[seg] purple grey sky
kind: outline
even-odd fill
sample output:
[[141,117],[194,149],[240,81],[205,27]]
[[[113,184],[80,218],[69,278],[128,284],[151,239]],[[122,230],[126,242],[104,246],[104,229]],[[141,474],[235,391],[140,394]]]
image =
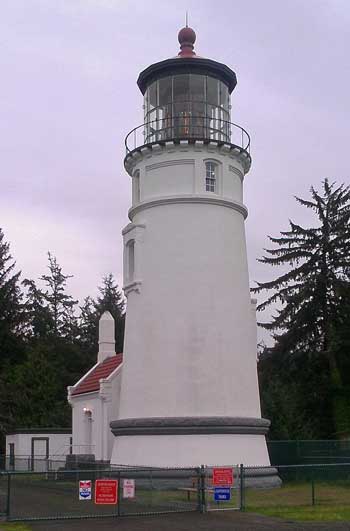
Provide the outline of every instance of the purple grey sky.
[[238,84],[232,96],[232,121],[244,126],[251,134],[253,166],[245,181],[245,202],[250,212],[246,225],[251,282],[270,278],[278,272],[256,262],[267,242],[266,234],[276,235],[288,226],[288,218],[308,224],[312,215],[294,202],[293,195],[307,196],[311,184],[318,188],[325,177],[349,184],[350,59],[350,0],[248,0],[244,2],[201,0],[156,1],[86,0],[2,0],[0,20],[0,180],[0,222],[18,266],[26,277],[37,279],[46,270],[48,249],[56,255],[65,272],[74,274],[68,289],[80,300],[88,294],[95,296],[102,275],[113,272],[120,284],[122,279],[122,249],[121,230],[128,220],[127,213],[131,198],[130,178],[123,169],[124,137],[128,131],[142,122],[142,97],[135,83],[139,72],[150,64],[178,54],[177,32],[184,25],[185,11],[189,10],[189,22],[197,34],[196,50],[198,54],[223,62],[237,72]]

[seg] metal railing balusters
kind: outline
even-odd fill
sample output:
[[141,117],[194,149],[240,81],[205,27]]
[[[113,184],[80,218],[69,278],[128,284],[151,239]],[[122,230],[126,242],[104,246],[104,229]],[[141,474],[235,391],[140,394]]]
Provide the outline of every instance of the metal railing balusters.
[[139,148],[144,145],[160,142],[188,139],[210,140],[235,145],[231,138],[234,131],[240,132],[241,138],[241,144],[240,148],[250,153],[250,137],[247,131],[237,124],[216,118],[212,119],[203,115],[195,116],[173,115],[166,118],[157,119],[144,123],[130,131],[125,139],[126,155],[135,149]]

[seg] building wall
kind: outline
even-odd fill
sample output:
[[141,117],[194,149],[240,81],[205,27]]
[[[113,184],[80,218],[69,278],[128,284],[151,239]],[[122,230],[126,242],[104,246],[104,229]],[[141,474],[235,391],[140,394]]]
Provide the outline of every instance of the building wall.
[[[80,454],[94,454],[97,460],[110,460],[114,438],[111,432],[109,424],[115,417],[114,412],[118,411],[119,403],[121,372],[121,365],[108,379],[101,384],[101,390],[96,392],[73,396],[69,397],[72,409],[73,453]],[[91,412],[91,417],[84,412],[84,407]]]
[[47,438],[49,439],[49,458],[55,460],[65,460],[65,456],[70,453],[70,442],[71,434],[38,432],[37,430],[34,432],[10,434],[6,436],[6,454],[9,455],[10,451],[10,443],[14,443],[15,456],[32,456],[32,440],[35,439],[34,446],[35,457],[42,458],[40,457],[46,458],[46,447],[45,443],[38,440],[38,439]]
[[137,167],[133,172],[139,179],[140,194],[133,193],[133,206],[137,205],[137,197],[140,202],[167,196],[177,196],[192,194],[207,194],[213,197],[213,193],[205,191],[205,162],[210,161],[218,163],[219,169],[217,196],[241,202],[243,201],[243,191],[242,182],[244,178],[245,170],[244,166],[236,157],[226,156],[215,148],[205,147],[200,148],[172,146],[159,153],[155,152],[152,156],[146,156],[138,162]]
[[147,466],[158,466],[162,467],[175,466],[193,467],[204,464],[211,465],[237,465],[242,464],[249,465],[252,459],[256,465],[269,466],[269,460],[263,435],[229,435],[213,434],[209,435],[173,435],[126,437],[119,437],[112,456],[112,463],[117,463],[118,455],[125,454],[132,457],[134,466],[145,465],[145,454],[147,458]]
[[122,376],[122,370],[123,364],[118,368],[118,372],[112,380],[112,390],[111,399],[108,403],[108,416],[105,429],[107,436],[107,455],[106,459],[110,461],[112,453],[115,438],[110,428],[110,422],[119,416],[120,396]]
[[[128,174],[139,176],[140,192],[133,195],[133,205],[129,212],[130,223],[124,230],[124,289],[128,297],[124,349],[124,360],[119,419],[152,418],[201,418],[216,417],[261,419],[257,373],[256,320],[250,294],[244,221],[248,211],[243,203],[243,179],[251,164],[248,155],[228,146],[181,143],[177,145],[170,142],[164,146],[144,147],[127,166]],[[112,458],[113,463],[180,466],[202,462],[243,462],[247,464],[269,464],[264,436],[246,435],[238,435],[138,436],[134,434],[116,437]],[[206,162],[217,164],[215,192],[206,191]]]
[[[244,169],[239,159],[225,156],[216,149],[174,146],[171,150],[141,158],[136,165],[140,175],[140,204],[129,211],[132,222],[124,236],[126,262],[128,240],[135,240],[134,279],[128,279],[128,268],[126,263],[126,289],[128,296],[125,341],[125,358],[120,418],[164,416],[238,416],[261,417],[256,362],[256,326],[252,319],[244,222],[246,210],[242,202]],[[210,160],[218,164],[217,193],[205,192],[205,162]],[[137,290],[132,289],[132,281],[136,281]]]
[[[101,415],[101,407],[100,400],[98,396],[98,392],[95,392],[71,397],[70,401],[72,408],[72,423],[73,445],[73,453],[76,454],[100,454],[100,448],[99,439],[95,434],[99,434],[102,428]],[[84,408],[89,411],[91,411],[91,416],[85,413]]]

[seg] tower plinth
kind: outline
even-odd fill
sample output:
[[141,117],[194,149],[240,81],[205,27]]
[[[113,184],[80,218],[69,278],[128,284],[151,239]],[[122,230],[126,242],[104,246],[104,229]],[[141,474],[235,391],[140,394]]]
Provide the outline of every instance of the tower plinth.
[[127,135],[125,167],[132,180],[132,205],[129,211],[130,222],[123,231],[124,249],[124,290],[128,299],[124,348],[124,361],[119,416],[111,425],[115,438],[111,463],[117,464],[155,466],[197,466],[201,464],[222,464],[269,465],[265,438],[270,422],[261,418],[257,373],[255,303],[250,297],[244,221],[248,211],[243,202],[243,182],[251,164],[249,135],[243,128],[231,122],[230,97],[237,82],[235,73],[225,65],[196,55],[194,51],[195,33],[188,27],[179,32],[180,52],[178,56],[152,65],[139,74],[138,85],[144,97],[144,123]]

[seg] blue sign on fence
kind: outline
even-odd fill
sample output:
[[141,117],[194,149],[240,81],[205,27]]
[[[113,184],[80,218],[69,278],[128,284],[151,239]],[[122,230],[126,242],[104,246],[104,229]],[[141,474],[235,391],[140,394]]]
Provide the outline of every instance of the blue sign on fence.
[[215,487],[214,490],[214,500],[217,501],[229,501],[231,498],[231,491],[230,487],[224,488],[226,487]]

